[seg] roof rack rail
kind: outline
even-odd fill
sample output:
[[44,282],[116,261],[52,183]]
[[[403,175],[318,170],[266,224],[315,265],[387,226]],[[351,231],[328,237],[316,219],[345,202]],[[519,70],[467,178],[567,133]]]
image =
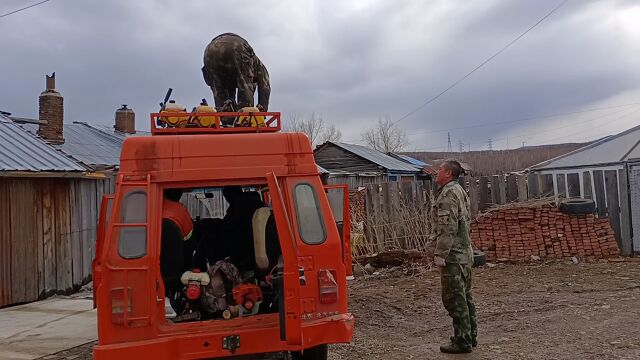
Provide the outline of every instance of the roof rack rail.
[[165,111],[163,112],[150,114],[151,126],[151,131],[152,135],[170,135],[203,134],[246,133],[256,133],[277,132],[281,130],[281,112],[183,112]]

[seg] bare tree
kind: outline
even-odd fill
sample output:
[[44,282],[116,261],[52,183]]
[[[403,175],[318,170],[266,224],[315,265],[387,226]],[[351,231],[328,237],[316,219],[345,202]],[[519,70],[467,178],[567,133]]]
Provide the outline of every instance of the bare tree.
[[361,140],[370,147],[385,153],[400,151],[407,146],[408,138],[404,131],[395,125],[388,116],[384,119],[380,118],[374,128],[370,128],[361,134]]
[[313,146],[329,141],[337,142],[341,140],[342,134],[340,130],[336,128],[333,124],[326,126],[324,119],[321,114],[316,114],[314,111],[308,119],[297,113],[291,113],[287,121],[284,125],[284,130],[288,132],[301,132],[307,135]]
[[328,125],[330,126],[325,127],[319,139],[319,144],[321,144],[329,141],[332,142],[340,142],[342,139],[342,132],[333,124]]

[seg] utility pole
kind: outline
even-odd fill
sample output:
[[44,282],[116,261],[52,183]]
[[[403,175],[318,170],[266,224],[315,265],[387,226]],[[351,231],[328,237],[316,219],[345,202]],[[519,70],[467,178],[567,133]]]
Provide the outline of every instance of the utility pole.
[[488,147],[489,151],[492,151],[493,149],[493,142],[492,138],[489,138],[488,141]]
[[447,152],[450,153],[452,152],[452,146],[451,141],[450,132],[448,132],[448,139]]
[[458,143],[459,151],[460,153],[464,152],[464,148],[465,148],[463,141],[460,140]]

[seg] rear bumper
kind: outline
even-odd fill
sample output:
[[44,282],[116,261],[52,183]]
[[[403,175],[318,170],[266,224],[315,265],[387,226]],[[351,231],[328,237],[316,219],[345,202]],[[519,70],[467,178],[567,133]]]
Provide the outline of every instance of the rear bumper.
[[[324,344],[341,343],[350,342],[354,332],[354,317],[350,314],[343,314],[324,319],[317,322],[303,323],[303,345],[291,345],[280,340],[280,327],[273,327],[258,329],[239,329],[224,333],[206,333],[171,335],[164,335],[155,339],[107,345],[96,345],[93,350],[95,360],[118,359],[116,360],[143,359],[163,360],[215,358],[285,351],[297,351]],[[234,353],[223,348],[223,339],[227,336],[240,336],[240,345]]]

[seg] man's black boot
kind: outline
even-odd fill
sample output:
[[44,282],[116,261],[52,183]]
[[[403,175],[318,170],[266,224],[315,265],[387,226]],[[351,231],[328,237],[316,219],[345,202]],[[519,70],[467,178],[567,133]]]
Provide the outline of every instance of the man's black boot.
[[[472,341],[472,347],[477,347],[478,343],[477,344],[477,339],[474,338]],[[452,344],[455,343],[455,337],[451,336],[450,339],[450,340]]]
[[471,347],[463,347],[455,343],[448,343],[450,344],[440,346],[440,351],[444,353],[452,354],[456,354],[469,353],[472,351]]

